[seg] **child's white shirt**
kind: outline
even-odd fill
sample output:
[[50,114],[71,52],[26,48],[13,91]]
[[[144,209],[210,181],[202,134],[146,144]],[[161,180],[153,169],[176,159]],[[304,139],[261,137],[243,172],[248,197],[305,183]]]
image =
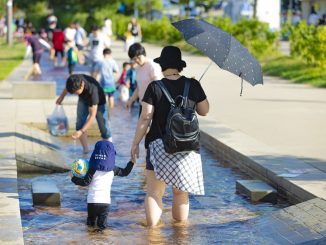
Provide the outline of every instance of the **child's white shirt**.
[[111,202],[111,194],[110,196],[111,191],[111,187],[114,175],[114,171],[105,172],[103,171],[96,171],[89,186],[87,198],[87,203],[106,203],[110,204]]

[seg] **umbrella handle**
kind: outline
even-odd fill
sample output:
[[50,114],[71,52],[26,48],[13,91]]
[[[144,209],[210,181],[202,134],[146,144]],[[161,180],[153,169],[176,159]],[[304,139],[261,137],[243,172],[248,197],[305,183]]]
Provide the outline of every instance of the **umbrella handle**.
[[204,72],[201,76],[199,80],[199,83],[203,77],[208,70],[210,66],[211,66],[213,62],[211,61],[209,65],[207,67]]
[[242,96],[243,88],[243,78],[241,76],[241,87],[240,96]]

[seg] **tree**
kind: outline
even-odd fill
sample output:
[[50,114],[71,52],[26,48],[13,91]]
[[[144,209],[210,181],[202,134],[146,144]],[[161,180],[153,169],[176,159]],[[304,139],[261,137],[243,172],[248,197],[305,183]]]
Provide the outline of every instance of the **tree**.
[[256,18],[257,16],[257,0],[254,0],[253,3],[253,18]]

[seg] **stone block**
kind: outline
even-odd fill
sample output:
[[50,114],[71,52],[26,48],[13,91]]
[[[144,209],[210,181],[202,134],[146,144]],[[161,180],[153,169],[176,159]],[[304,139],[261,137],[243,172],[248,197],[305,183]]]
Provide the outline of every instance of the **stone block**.
[[13,82],[12,85],[12,93],[13,99],[54,99],[56,96],[56,82],[47,82],[41,81],[37,82],[29,81],[25,81],[21,82]]
[[34,181],[32,184],[32,193],[33,205],[37,205],[56,206],[60,206],[61,202],[60,197],[60,192],[55,182],[53,181],[43,181],[37,180],[39,181]]
[[237,180],[236,183],[236,189],[237,193],[243,194],[249,197],[252,202],[265,202],[276,203],[277,201],[277,191],[272,187],[266,183],[262,181],[258,180]]

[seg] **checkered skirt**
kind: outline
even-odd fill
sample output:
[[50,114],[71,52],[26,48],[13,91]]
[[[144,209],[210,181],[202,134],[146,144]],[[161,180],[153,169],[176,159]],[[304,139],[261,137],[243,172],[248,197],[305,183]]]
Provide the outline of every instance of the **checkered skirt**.
[[204,188],[202,167],[202,163],[200,154],[193,151],[189,152],[183,152],[171,154],[165,152],[163,143],[162,139],[157,139],[149,144],[149,152],[150,154],[149,159],[154,168],[155,174],[157,179],[163,181],[167,184],[172,185],[178,189],[182,191],[191,193],[197,195],[204,195]]

